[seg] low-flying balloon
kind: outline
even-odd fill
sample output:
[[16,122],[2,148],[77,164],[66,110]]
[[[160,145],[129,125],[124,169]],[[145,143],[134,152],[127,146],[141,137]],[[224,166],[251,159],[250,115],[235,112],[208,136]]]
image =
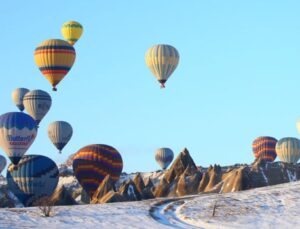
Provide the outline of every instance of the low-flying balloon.
[[20,111],[23,111],[24,110],[23,99],[24,95],[29,92],[29,90],[25,88],[16,88],[12,93],[12,99],[13,101]]
[[13,164],[17,164],[21,158],[26,152],[33,142],[36,137],[37,133],[37,127],[36,123],[31,116],[21,112],[10,112],[4,114],[0,116],[0,145],[3,150],[7,155]]
[[110,175],[113,182],[118,180],[123,168],[123,163],[122,158],[119,152],[114,148],[110,146],[101,144],[94,144],[86,146],[81,149],[74,155],[73,162],[73,170],[76,177],[79,182],[85,191],[92,197],[94,193],[97,189],[106,175]]
[[6,163],[6,158],[4,156],[0,155],[0,174],[1,174],[3,170],[6,166],[7,162]]
[[174,156],[174,154],[172,150],[168,148],[160,148],[155,151],[155,159],[162,169],[166,169],[172,161]]
[[297,163],[300,157],[300,140],[296,138],[291,137],[287,137],[279,140],[276,145],[276,152],[281,161],[289,163]]
[[164,88],[166,82],[171,75],[175,70],[179,62],[179,52],[172,46],[171,45],[159,44],[160,45],[155,45],[148,49],[146,53],[145,58],[146,64],[154,75],[161,85],[161,88]]
[[33,90],[25,94],[23,101],[23,102],[25,109],[30,116],[32,116],[36,122],[38,126],[41,120],[42,120],[49,110],[51,106],[52,102],[51,96],[46,92],[41,90]]
[[64,38],[72,45],[74,45],[78,40],[81,36],[83,32],[83,28],[81,24],[79,22],[73,21],[68,21],[63,24],[61,31]]
[[13,192],[16,197],[26,206],[31,206],[38,205],[40,200],[51,196],[55,190],[57,186],[59,178],[59,171],[57,166],[54,161],[47,157],[39,155],[25,155],[20,161],[18,165],[10,164],[7,170],[7,181],[9,189]]
[[73,132],[72,126],[67,122],[63,121],[57,121],[50,124],[49,123],[48,130],[48,136],[51,141],[59,151],[60,152],[69,141],[71,139]]
[[34,53],[34,57],[36,64],[39,68],[42,73],[51,84],[55,92],[56,90],[56,86],[65,76],[69,71],[73,65],[75,61],[76,53],[74,47],[66,41],[58,39],[51,39],[43,42],[39,44]]
[[255,139],[252,144],[252,148],[255,158],[260,158],[265,161],[270,162],[272,162],[276,159],[276,155],[277,157],[275,146],[276,148],[277,139],[267,136],[262,136]]

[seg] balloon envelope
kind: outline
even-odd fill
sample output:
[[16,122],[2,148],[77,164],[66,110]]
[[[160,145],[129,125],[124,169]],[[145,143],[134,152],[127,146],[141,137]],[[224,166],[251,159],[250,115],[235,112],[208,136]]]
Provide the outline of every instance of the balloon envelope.
[[277,139],[267,136],[262,136],[255,139],[252,144],[252,148],[255,158],[260,158],[265,161],[270,162],[272,162],[276,159],[276,155],[277,157],[275,146],[276,148]]
[[160,165],[162,169],[166,169],[172,161],[174,156],[174,154],[172,150],[168,148],[160,148],[155,151],[155,159],[159,165]]
[[52,102],[51,96],[46,92],[41,90],[33,90],[25,94],[23,101],[23,102],[25,109],[29,115],[33,117],[37,124],[37,126],[50,109]]
[[158,45],[155,45],[148,49],[146,53],[145,58],[146,64],[157,79],[160,83],[162,88],[165,87],[164,84],[175,70],[179,62],[179,54],[177,50],[173,46],[162,44]]
[[29,90],[25,88],[19,88],[15,89],[12,93],[12,99],[13,101],[20,111],[23,111],[24,110],[23,99],[24,95],[28,92],[29,92]]
[[48,130],[48,136],[51,141],[59,151],[61,151],[67,143],[68,143],[72,136],[73,132],[72,126],[68,123],[64,121],[57,121],[50,124],[49,123]]
[[76,177],[79,182],[86,192],[87,192],[91,198],[106,175],[110,175],[113,181],[117,181],[122,171],[123,165],[122,157],[118,151],[114,148],[110,146],[101,144],[95,144],[86,146],[79,150],[75,155],[73,159],[73,170]]
[[11,113],[6,113],[0,116],[0,145],[10,159],[13,164],[17,164],[21,158],[26,152],[33,142],[37,134],[37,129],[36,122],[28,115],[24,113],[20,112],[9,112]]
[[278,141],[276,145],[276,152],[281,161],[289,163],[297,163],[300,157],[300,140],[296,138],[288,137],[287,138],[283,138]]
[[6,158],[4,156],[0,155],[0,175],[6,166],[7,162],[6,163]]
[[74,45],[78,40],[81,36],[83,31],[83,27],[82,26],[79,22],[73,21],[68,21],[63,24],[61,31],[64,38],[72,45]]
[[34,57],[36,64],[39,68],[42,73],[51,84],[55,92],[56,90],[56,86],[65,76],[69,71],[73,65],[75,61],[76,54],[75,50],[72,45],[67,42],[63,40],[57,39],[50,39],[52,40],[47,40],[39,44],[34,53]]
[[25,155],[20,161],[18,165],[14,165],[10,164],[7,171],[7,181],[9,189],[13,192],[16,197],[26,206],[31,206],[36,205],[41,198],[48,197],[52,195],[54,191],[57,186],[59,178],[59,173],[57,165],[49,158],[44,156],[38,155]]

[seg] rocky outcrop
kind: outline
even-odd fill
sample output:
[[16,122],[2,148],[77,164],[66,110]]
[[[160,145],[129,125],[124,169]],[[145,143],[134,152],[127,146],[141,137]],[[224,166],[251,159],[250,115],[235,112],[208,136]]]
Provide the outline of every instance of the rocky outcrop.
[[142,196],[140,192],[138,190],[134,182],[130,179],[122,185],[120,186],[119,191],[119,192],[126,200],[131,201],[135,201],[142,200]]
[[51,203],[55,206],[70,205],[75,205],[77,204],[75,200],[73,198],[71,194],[66,189],[64,186],[61,186],[57,188],[53,194],[50,199]]
[[17,200],[10,191],[7,187],[6,185],[2,185],[1,187],[0,185],[0,208],[9,208],[16,207],[17,203],[16,205]]
[[96,204],[101,202],[101,198],[107,194],[108,192],[113,191],[115,192],[116,191],[115,188],[113,180],[112,180],[110,175],[107,175],[101,183],[95,192],[92,198],[91,197],[91,202],[92,204]]
[[99,203],[103,204],[104,203],[108,203],[121,202],[126,201],[126,198],[122,195],[120,193],[113,191],[108,192],[105,196],[103,196],[99,202]]
[[136,173],[138,174],[133,178],[133,181],[136,187],[140,193],[145,189],[145,185],[143,179],[144,178],[142,178],[140,173]]

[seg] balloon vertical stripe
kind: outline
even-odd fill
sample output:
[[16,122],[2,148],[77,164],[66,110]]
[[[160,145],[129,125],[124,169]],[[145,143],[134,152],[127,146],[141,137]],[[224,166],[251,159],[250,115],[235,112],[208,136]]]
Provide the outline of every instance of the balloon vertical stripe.
[[287,138],[283,138],[278,141],[276,145],[276,150],[277,154],[281,161],[289,163],[297,163],[300,157],[300,140],[296,138],[289,137]]

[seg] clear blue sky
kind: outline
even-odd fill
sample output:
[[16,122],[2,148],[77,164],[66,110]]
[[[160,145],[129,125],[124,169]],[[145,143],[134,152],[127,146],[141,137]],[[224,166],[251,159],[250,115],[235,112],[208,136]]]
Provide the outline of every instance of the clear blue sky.
[[[295,125],[296,120],[300,114],[300,2],[296,0],[292,1],[260,0],[244,1],[159,0],[143,1],[45,1],[5,1],[0,4],[0,26],[1,30],[0,55],[1,76],[0,91],[1,103],[0,112],[17,111],[11,100],[11,91],[18,87],[46,90],[51,93],[53,103],[50,111],[41,123],[38,136],[27,154],[44,154],[60,163],[83,146],[94,143],[102,143],[114,146],[122,155],[126,172],[155,170],[159,168],[155,161],[153,155],[156,148],[165,146],[173,149],[176,155],[186,146],[197,164],[204,166],[216,163],[223,165],[238,163],[251,163],[253,159],[251,145],[254,138],[261,135],[268,135],[280,138],[287,136],[299,137]],[[48,82],[39,71],[34,62],[33,53],[36,46],[44,40],[52,38],[61,38],[60,27],[67,20],[78,20],[84,27],[84,34],[75,46],[77,54],[75,65],[63,81],[59,84],[57,93],[53,93]],[[177,47],[181,57],[178,67],[166,85],[166,89],[162,90],[145,64],[144,57],[147,48],[158,43],[166,43]],[[66,120],[72,124],[74,131],[73,137],[60,156],[47,138],[47,127],[49,123],[57,120]]]

